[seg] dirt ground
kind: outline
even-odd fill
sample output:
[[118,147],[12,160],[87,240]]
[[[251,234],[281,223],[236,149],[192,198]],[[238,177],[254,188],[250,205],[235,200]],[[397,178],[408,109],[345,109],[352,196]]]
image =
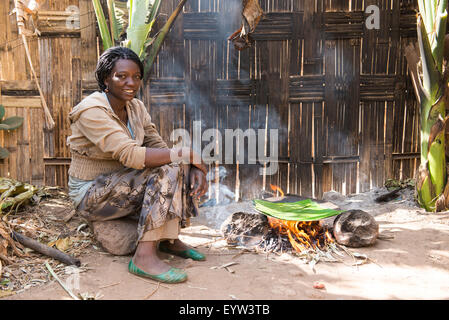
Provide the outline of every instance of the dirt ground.
[[[429,299],[434,300],[449,299],[449,213],[430,214],[417,207],[411,200],[410,190],[402,193],[393,201],[380,205],[372,200],[386,189],[382,188],[358,195],[345,197],[337,193],[327,193],[327,199],[344,209],[362,208],[374,216],[380,227],[380,237],[372,247],[349,249],[354,255],[366,258],[361,260],[348,256],[340,262],[326,262],[320,261],[313,266],[296,256],[289,254],[264,254],[228,246],[217,228],[224,215],[229,215],[231,211],[217,213],[216,209],[202,208],[202,216],[192,221],[192,226],[183,230],[179,238],[207,255],[207,261],[198,262],[184,259],[161,253],[161,257],[168,260],[171,265],[186,269],[189,277],[187,282],[179,284],[161,284],[134,276],[126,271],[130,256],[113,256],[104,252],[92,242],[82,248],[78,256],[83,264],[78,274],[79,286],[73,286],[73,293],[86,298],[131,300],[138,299],[235,300],[244,299],[248,300],[295,299],[317,300],[338,299],[348,300],[361,299]],[[65,300],[71,298],[58,282],[48,275],[45,282],[7,296],[2,300]],[[71,275],[60,273],[62,283],[69,283]],[[73,231],[82,223],[74,217],[71,222]],[[67,207],[65,212],[59,212],[59,217],[65,217],[72,209]],[[231,262],[236,262],[227,269],[219,267]],[[317,282],[325,286],[320,289],[313,287]]]

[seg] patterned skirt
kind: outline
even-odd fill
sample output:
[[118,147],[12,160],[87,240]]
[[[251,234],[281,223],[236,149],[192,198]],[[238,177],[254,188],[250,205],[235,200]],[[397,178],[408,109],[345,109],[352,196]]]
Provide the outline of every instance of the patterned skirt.
[[197,201],[189,195],[189,166],[173,164],[169,164],[158,167],[140,170],[125,168],[109,174],[101,175],[94,181],[78,207],[81,216],[90,222],[111,220],[126,217],[138,220],[138,241],[146,232],[163,227],[169,220],[179,219],[181,228],[187,226],[190,218],[198,215]]

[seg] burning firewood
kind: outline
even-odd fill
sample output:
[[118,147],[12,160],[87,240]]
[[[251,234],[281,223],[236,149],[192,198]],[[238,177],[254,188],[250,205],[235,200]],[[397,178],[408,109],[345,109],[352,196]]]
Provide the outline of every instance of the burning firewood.
[[260,6],[258,0],[242,0],[242,4],[243,8],[242,13],[242,26],[229,37],[228,40],[233,41],[235,49],[240,51],[250,47],[253,42],[251,35],[254,31],[260,20],[263,14],[263,11]]

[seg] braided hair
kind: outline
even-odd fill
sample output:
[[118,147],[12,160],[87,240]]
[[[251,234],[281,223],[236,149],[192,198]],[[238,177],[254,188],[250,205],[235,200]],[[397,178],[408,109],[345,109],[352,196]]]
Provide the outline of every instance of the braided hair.
[[139,66],[141,74],[144,75],[144,68],[142,63],[138,56],[135,52],[128,48],[119,46],[115,46],[117,47],[112,47],[103,52],[98,61],[95,73],[96,79],[101,91],[105,91],[106,87],[104,81],[111,73],[114,67],[117,60],[121,59],[125,59],[130,60],[134,62]]

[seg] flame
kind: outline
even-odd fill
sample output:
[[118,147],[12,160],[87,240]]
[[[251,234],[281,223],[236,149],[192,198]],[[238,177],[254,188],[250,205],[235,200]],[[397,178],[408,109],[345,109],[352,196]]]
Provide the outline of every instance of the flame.
[[328,231],[322,228],[319,221],[294,221],[282,220],[270,217],[268,217],[269,225],[273,228],[278,230],[280,234],[287,235],[288,238],[292,246],[298,253],[308,249],[316,250],[317,249],[324,249],[327,244],[334,241]]
[[274,192],[278,192],[280,193],[280,197],[283,197],[284,195],[284,193],[281,188],[275,185],[271,184],[270,183],[270,187]]

